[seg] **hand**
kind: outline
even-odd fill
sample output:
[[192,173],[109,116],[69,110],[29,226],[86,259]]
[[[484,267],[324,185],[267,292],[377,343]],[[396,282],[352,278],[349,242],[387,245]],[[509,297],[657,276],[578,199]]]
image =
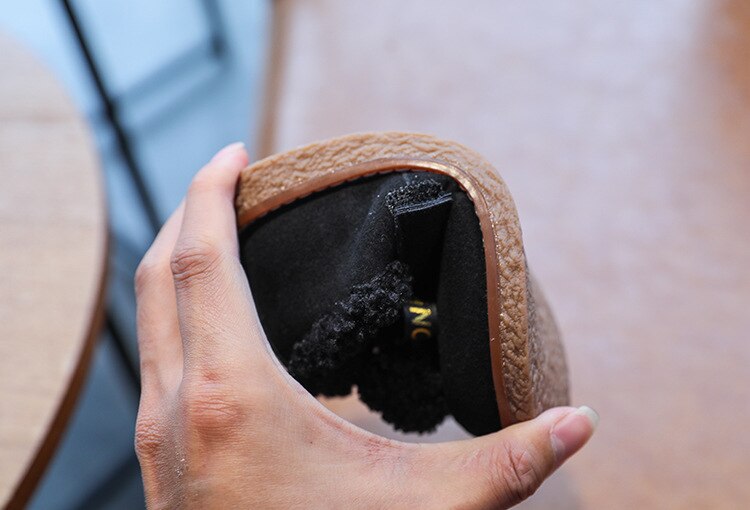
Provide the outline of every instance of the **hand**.
[[142,392],[136,428],[136,450],[141,465],[147,503],[152,508],[506,508],[528,497],[562,462],[584,445],[593,432],[597,416],[588,408],[555,408],[535,419],[480,438],[434,445],[401,443],[371,434],[334,415],[291,378],[272,353],[256,313],[251,293],[240,262],[233,199],[240,170],[248,164],[248,157],[241,144],[225,147],[194,178],[184,202],[169,219],[140,264],[136,277],[138,335],[142,376]]

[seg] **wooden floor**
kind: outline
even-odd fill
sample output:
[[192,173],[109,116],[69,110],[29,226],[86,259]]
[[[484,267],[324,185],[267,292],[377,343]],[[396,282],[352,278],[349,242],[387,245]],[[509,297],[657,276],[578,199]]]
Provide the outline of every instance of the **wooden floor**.
[[[467,144],[494,162],[516,198],[530,262],[556,313],[566,340],[575,403],[593,405],[601,414],[601,427],[589,447],[554,476],[523,508],[588,509],[652,508],[717,509],[741,508],[750,502],[750,368],[750,75],[750,5],[741,0],[605,1],[388,1],[278,0],[276,56],[280,64],[272,78],[263,151],[282,150],[317,139],[359,131],[395,129],[427,132]],[[373,416],[349,403],[335,403],[337,409],[368,429],[387,431]],[[462,432],[449,423],[434,440],[461,436]]]

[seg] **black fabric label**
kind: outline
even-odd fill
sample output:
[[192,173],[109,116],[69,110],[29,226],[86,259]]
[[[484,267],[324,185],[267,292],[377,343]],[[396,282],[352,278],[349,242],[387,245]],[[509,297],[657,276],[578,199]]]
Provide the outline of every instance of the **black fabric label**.
[[402,203],[389,194],[391,211],[394,217],[398,259],[406,263],[409,267],[413,276],[414,295],[429,299],[435,299],[439,277],[443,236],[447,219],[452,205],[452,194],[441,192],[439,184],[429,181],[424,181],[420,184],[432,183],[438,188],[434,191],[439,194],[433,197],[424,197],[415,192],[409,195],[411,185],[399,190],[410,199]]
[[428,303],[418,300],[410,300],[405,303],[403,310],[404,320],[404,332],[403,341],[406,343],[413,343],[422,344],[433,341],[437,339],[438,325],[438,318],[436,305],[433,303]]

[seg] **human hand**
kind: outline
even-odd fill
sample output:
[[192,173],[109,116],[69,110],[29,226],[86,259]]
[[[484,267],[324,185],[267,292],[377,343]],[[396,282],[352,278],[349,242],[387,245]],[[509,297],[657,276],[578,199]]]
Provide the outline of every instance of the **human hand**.
[[383,438],[360,429],[333,414],[291,378],[272,353],[257,316],[248,283],[240,262],[233,197],[240,171],[249,162],[244,148],[233,144],[222,150],[196,175],[185,200],[166,223],[139,266],[136,277],[138,335],[142,377],[142,391],[136,429],[136,450],[142,469],[147,505],[155,508],[507,508],[529,496],[564,461],[583,446],[593,433],[597,418],[590,408],[557,408],[493,434],[468,440],[437,444],[408,444]]

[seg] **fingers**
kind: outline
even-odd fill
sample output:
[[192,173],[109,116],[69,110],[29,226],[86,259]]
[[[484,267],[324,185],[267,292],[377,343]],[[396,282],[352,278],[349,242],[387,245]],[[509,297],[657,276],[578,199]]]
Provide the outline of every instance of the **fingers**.
[[139,264],[135,278],[137,312],[136,317],[142,385],[142,394],[148,396],[152,391],[161,392],[178,384],[182,371],[182,345],[179,333],[175,293],[169,263],[182,221],[184,206],[184,201],[166,222]]
[[424,449],[427,455],[425,461],[434,477],[440,477],[440,482],[431,481],[431,485],[445,490],[445,499],[450,502],[451,494],[459,494],[466,504],[467,498],[478,508],[507,508],[525,499],[536,491],[543,481],[590,439],[598,422],[598,415],[589,407],[578,408],[563,407],[549,410],[532,420],[514,425],[499,432],[470,440],[444,444]]
[[248,156],[241,144],[233,144],[223,149],[196,175],[187,194],[182,225],[171,259],[171,269],[177,301],[177,310],[183,346],[186,376],[197,369],[205,375],[229,376],[233,367],[248,373],[248,364],[264,357],[257,353],[265,354],[265,363],[268,357],[263,333],[257,318],[244,272],[240,264],[234,201],[236,186],[240,172],[248,164]]

